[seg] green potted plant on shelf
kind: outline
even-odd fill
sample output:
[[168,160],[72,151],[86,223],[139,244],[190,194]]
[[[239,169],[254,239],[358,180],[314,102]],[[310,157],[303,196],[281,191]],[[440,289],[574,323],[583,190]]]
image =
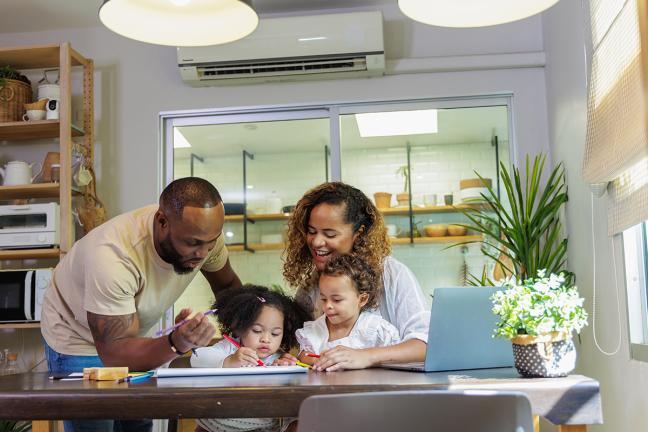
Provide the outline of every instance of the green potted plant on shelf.
[[397,174],[403,177],[404,183],[403,192],[397,194],[396,198],[399,206],[409,206],[410,197],[409,192],[409,179],[410,171],[408,165],[403,165],[397,169],[396,174]]
[[32,430],[31,422],[25,421],[20,421],[0,420],[0,432],[27,432]]
[[514,364],[519,373],[526,377],[555,377],[566,376],[575,368],[576,352],[572,337],[574,331],[578,333],[587,325],[587,314],[583,306],[584,299],[580,297],[576,286],[568,285],[564,275],[551,273],[547,276],[544,270],[539,270],[536,276],[521,281],[511,277],[502,284],[503,290],[495,293],[491,298],[493,305],[493,312],[500,318],[493,335],[511,340],[513,346]]
[[[518,168],[514,167],[511,174],[504,164],[500,163],[500,175],[504,193],[500,198],[492,186],[487,186],[487,192],[482,194],[484,205],[459,210],[468,218],[469,223],[463,225],[470,230],[482,234],[482,239],[460,243],[481,243],[483,254],[495,261],[495,270],[492,276],[485,271],[480,277],[471,274],[471,281],[477,285],[494,285],[493,281],[512,276],[519,280],[525,280],[536,275],[540,269],[544,269],[549,273],[564,273],[568,284],[572,283],[573,275],[565,270],[565,265],[568,240],[564,237],[559,214],[568,199],[563,164],[559,163],[551,171],[544,182],[543,177],[546,155],[537,155],[531,165],[528,155],[526,160],[524,181]],[[482,175],[476,174],[483,180]]]

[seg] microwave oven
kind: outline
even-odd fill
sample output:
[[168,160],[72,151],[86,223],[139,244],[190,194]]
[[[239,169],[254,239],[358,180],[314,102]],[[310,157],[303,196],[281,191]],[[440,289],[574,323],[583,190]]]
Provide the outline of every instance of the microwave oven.
[[40,321],[44,294],[52,278],[52,269],[37,269],[35,270],[4,270],[0,271],[0,322],[13,322]]
[[53,247],[59,245],[59,205],[53,202],[22,205],[0,205],[0,249],[16,249]]

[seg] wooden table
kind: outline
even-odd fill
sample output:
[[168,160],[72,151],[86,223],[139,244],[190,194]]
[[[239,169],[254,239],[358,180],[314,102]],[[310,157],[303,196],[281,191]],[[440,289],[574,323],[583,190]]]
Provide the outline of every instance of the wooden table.
[[0,377],[0,419],[31,420],[94,419],[108,418],[117,419],[155,418],[164,419],[215,417],[296,417],[302,400],[312,395],[397,390],[462,390],[471,389],[521,391],[529,397],[534,415],[543,417],[560,427],[561,431],[584,431],[587,424],[602,424],[601,402],[598,382],[585,376],[574,375],[563,378],[529,379],[520,378],[515,369],[505,368],[441,373],[422,373],[375,369],[327,373],[317,373],[245,376],[151,379],[147,381],[133,384],[109,382],[49,380],[47,373],[31,373]]

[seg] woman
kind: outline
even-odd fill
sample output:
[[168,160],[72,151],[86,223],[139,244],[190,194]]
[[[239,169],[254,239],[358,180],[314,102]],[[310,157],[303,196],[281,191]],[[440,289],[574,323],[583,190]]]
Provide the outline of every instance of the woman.
[[429,308],[416,278],[408,268],[390,255],[391,249],[381,214],[366,195],[355,187],[339,182],[330,182],[319,185],[307,192],[297,204],[288,225],[288,244],[284,254],[283,275],[290,284],[298,289],[296,300],[316,317],[322,314],[318,306],[319,292],[316,278],[331,258],[339,255],[352,254],[360,257],[372,267],[377,274],[381,275],[381,297],[379,313],[398,329],[403,342],[387,347],[355,349],[340,346],[326,352],[320,359],[318,370],[362,369],[383,363],[424,361],[429,322]]

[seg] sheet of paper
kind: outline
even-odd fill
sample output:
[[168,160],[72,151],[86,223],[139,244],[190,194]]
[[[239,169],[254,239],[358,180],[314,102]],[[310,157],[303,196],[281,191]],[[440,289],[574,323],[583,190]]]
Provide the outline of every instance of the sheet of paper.
[[174,377],[211,376],[247,375],[270,374],[301,373],[306,373],[309,369],[299,366],[267,366],[263,367],[250,367],[228,368],[162,368],[157,370],[157,378]]

